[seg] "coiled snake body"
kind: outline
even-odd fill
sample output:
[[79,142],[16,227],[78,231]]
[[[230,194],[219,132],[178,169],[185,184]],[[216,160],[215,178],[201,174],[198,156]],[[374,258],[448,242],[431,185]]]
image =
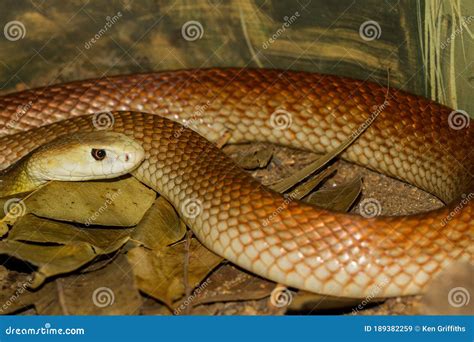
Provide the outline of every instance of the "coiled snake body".
[[[385,88],[372,83],[331,76],[299,72],[241,69],[206,69],[123,76],[68,83],[11,94],[0,98],[0,147],[0,165],[5,168],[35,148],[61,135],[107,128],[132,137],[145,148],[146,159],[134,173],[136,177],[170,200],[197,237],[210,249],[245,269],[286,285],[326,295],[361,298],[376,292],[378,298],[421,293],[431,279],[455,260],[473,260],[474,203],[466,199],[473,189],[474,161],[473,157],[474,133],[472,126],[454,130],[449,122],[451,109],[428,100],[396,90],[387,93]],[[226,130],[231,132],[230,143],[249,141],[266,141],[318,152],[326,152],[334,148],[363,126],[375,112],[378,116],[364,134],[344,152],[343,158],[415,185],[452,204],[435,211],[411,216],[365,218],[355,215],[328,211],[296,201],[288,201],[283,196],[264,187],[239,168],[212,144]],[[100,115],[84,115],[108,111]],[[190,215],[189,205],[195,206]]]

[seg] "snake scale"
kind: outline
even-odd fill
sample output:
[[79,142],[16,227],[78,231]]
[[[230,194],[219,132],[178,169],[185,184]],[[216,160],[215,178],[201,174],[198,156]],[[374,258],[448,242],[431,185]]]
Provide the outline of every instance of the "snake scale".
[[[133,173],[137,178],[163,195],[171,202],[201,242],[213,251],[249,271],[282,284],[326,295],[360,298],[376,293],[377,298],[421,293],[436,275],[455,261],[473,261],[474,202],[466,199],[473,189],[474,160],[473,156],[474,130],[472,126],[454,130],[449,124],[451,109],[421,97],[371,83],[335,76],[302,72],[229,68],[188,70],[121,76],[74,82],[23,91],[0,97],[0,165],[4,169],[34,149],[62,135],[97,130],[97,112],[107,112],[111,130],[135,138],[145,149],[145,161]],[[226,131],[230,132],[230,143],[262,141],[323,153],[336,147],[362,126],[376,111],[378,116],[364,134],[342,154],[343,158],[422,188],[450,204],[444,208],[411,216],[366,218],[356,215],[329,211],[287,198],[264,187],[238,167],[213,144]],[[191,201],[198,207],[190,216],[186,206]]]

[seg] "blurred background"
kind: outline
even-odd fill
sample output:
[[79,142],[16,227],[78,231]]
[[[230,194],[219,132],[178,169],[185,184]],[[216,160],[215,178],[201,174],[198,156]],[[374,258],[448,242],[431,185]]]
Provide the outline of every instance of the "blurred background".
[[451,107],[473,114],[474,66],[474,2],[470,0],[341,0],[337,1],[317,0],[179,0],[143,0],[87,1],[1,0],[0,26],[3,30],[0,40],[0,94],[65,81],[120,74],[177,69],[233,66],[290,69],[342,75],[387,84],[387,77],[392,86],[434,99]]

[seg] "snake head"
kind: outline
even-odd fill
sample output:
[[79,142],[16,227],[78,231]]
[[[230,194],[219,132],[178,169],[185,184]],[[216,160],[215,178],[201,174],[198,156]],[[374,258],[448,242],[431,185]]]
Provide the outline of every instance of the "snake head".
[[28,162],[28,172],[31,177],[44,181],[52,180],[67,181],[79,181],[114,178],[129,173],[138,167],[145,158],[145,153],[143,147],[133,139],[123,134],[105,131],[80,133],[69,136],[62,136],[42,146],[33,152]]

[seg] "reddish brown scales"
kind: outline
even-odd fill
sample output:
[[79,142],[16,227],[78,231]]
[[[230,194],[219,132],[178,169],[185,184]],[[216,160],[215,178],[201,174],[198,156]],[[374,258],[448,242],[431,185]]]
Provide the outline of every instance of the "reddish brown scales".
[[[435,274],[455,260],[471,259],[474,215],[472,201],[463,206],[462,211],[442,228],[441,224],[453,207],[408,217],[366,219],[358,216],[328,212],[292,200],[282,211],[283,197],[263,187],[239,169],[211,144],[193,132],[157,116],[127,112],[115,113],[113,130],[132,135],[142,143],[148,154],[148,159],[136,173],[137,177],[163,194],[182,212],[181,204],[188,198],[202,201],[202,213],[195,218],[185,218],[201,241],[218,253],[245,268],[279,282],[320,293],[343,296],[363,297],[379,286],[378,297],[418,293]],[[215,140],[224,129],[232,130],[232,141],[263,140],[323,152],[335,147],[355,131],[385,100],[386,90],[378,85],[336,77],[304,73],[255,70],[211,69],[128,76],[72,83],[10,95],[0,99],[0,127],[12,119],[19,104],[32,101],[32,108],[19,118],[17,128],[8,126],[4,133],[9,134],[66,118],[102,110],[138,110],[152,112],[177,120],[191,120],[191,126],[207,138]],[[474,164],[472,157],[473,129],[452,130],[447,122],[450,109],[421,98],[391,89],[387,104],[369,130],[344,154],[345,158],[412,183],[449,200],[471,189]],[[58,135],[93,129],[91,117],[81,117],[33,131],[0,138],[0,143],[8,149],[0,155],[0,160],[5,166],[40,144]],[[283,109],[292,114],[292,123],[287,130],[275,130],[269,123],[270,116],[276,109]],[[204,108],[196,118],[197,108]]]

